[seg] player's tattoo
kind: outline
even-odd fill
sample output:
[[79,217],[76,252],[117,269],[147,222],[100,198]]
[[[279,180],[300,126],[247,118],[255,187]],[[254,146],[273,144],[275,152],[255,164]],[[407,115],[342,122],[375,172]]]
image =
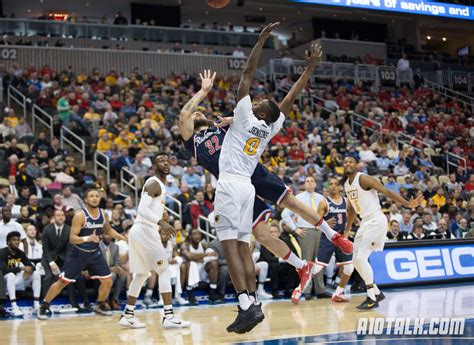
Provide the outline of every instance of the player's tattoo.
[[196,105],[200,103],[200,94],[199,96],[197,92],[186,104],[184,107],[184,110],[189,111],[191,112],[196,106]]

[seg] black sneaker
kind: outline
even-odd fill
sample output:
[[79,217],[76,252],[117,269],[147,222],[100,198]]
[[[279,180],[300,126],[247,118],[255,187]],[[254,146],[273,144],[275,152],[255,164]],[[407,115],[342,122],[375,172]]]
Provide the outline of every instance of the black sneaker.
[[380,302],[384,300],[385,298],[385,296],[381,290],[380,293],[381,294],[376,295],[376,298],[377,302]]
[[37,312],[37,319],[42,320],[47,320],[48,318],[48,314],[51,314],[51,311],[48,303],[43,303],[40,307]]
[[217,294],[215,289],[211,289],[210,291],[209,298],[209,303],[212,304],[216,304],[221,302],[219,298],[219,295]]
[[317,299],[327,299],[332,298],[332,294],[326,291],[325,292],[318,294],[316,294]]
[[378,307],[379,306],[378,302],[373,300],[369,297],[367,297],[365,301],[355,308],[362,310],[370,310]]
[[107,316],[112,316],[113,314],[112,312],[104,302],[98,302],[93,306],[92,311],[100,315]]
[[0,318],[5,318],[5,319],[10,317],[10,313],[6,311],[6,310],[3,306],[1,307],[0,308]]
[[264,315],[261,309],[261,305],[252,304],[246,311],[240,309],[236,320],[236,324],[234,325],[233,330],[236,333],[241,334],[249,332],[264,319]]
[[192,290],[188,290],[188,301],[190,305],[198,305],[198,303],[196,299]]

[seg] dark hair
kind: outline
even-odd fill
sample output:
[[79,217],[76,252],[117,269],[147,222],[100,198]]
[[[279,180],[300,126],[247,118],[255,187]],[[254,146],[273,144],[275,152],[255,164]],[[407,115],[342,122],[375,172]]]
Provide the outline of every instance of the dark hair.
[[340,185],[341,183],[340,179],[336,176],[331,176],[328,178],[328,182],[332,181],[330,180],[336,180]]
[[21,236],[20,232],[16,231],[12,231],[7,234],[7,239],[6,237],[7,244],[13,237],[17,237],[21,238]]
[[91,187],[92,188],[88,188],[85,192],[84,195],[84,199],[88,199],[87,198],[89,194],[89,193],[94,191],[100,194],[99,190],[97,188]]
[[155,161],[157,158],[157,157],[162,156],[167,156],[167,157],[169,156],[168,153],[164,152],[165,151],[161,151],[159,152],[154,156],[153,161],[154,163]]
[[268,101],[263,103],[268,109],[268,114],[269,116],[268,121],[269,123],[273,123],[277,121],[279,119],[280,115],[280,109],[276,103],[274,101],[268,100]]
[[396,220],[394,219],[390,221],[390,225],[391,227],[394,223],[398,224],[400,223]]
[[351,158],[355,160],[357,164],[359,161],[354,155],[346,154],[348,155],[345,155],[344,159],[349,158]]

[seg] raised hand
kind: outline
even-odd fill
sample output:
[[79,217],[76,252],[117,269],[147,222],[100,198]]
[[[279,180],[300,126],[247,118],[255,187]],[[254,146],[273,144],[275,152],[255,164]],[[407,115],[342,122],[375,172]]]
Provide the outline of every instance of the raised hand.
[[200,73],[201,83],[201,89],[206,92],[210,92],[212,89],[215,77],[216,77],[216,72],[213,72],[212,74],[211,70],[204,70],[203,74]]
[[322,56],[322,48],[319,44],[315,43],[312,43],[310,51],[305,51],[305,60],[308,65],[312,67],[314,67],[319,60],[320,62],[320,60]]
[[415,208],[420,205],[423,200],[423,195],[420,195],[420,196],[414,199],[413,198],[409,201],[407,206],[411,209]]
[[217,127],[224,127],[230,125],[232,125],[233,121],[233,117],[225,117],[217,116],[218,120],[214,122],[214,125]]
[[267,25],[261,32],[259,36],[259,40],[261,41],[265,41],[270,35],[273,29],[279,25],[281,23],[279,22],[275,22]]

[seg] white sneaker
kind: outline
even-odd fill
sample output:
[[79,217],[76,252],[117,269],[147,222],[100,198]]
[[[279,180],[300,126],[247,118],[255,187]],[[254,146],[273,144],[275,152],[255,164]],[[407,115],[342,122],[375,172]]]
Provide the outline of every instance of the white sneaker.
[[147,327],[146,326],[146,324],[140,322],[138,318],[134,316],[130,316],[128,317],[124,315],[121,315],[121,316],[118,323],[122,326],[134,329],[143,328]]
[[262,290],[257,292],[258,299],[265,300],[269,299],[273,299],[273,296],[265,291],[266,290]]
[[177,298],[176,297],[176,302],[180,305],[188,305],[189,303],[189,301],[188,301],[182,297],[181,296]]
[[24,314],[23,313],[20,309],[19,307],[13,307],[11,311],[11,316],[16,317],[23,317]]
[[173,315],[174,316],[170,319],[163,317],[162,323],[163,327],[168,329],[173,328],[185,328],[190,326],[191,324],[191,322],[182,320]]
[[151,305],[152,304],[152,300],[151,297],[145,296],[143,302],[143,304],[147,307]]
[[160,298],[158,302],[158,307],[163,307],[164,305],[163,300]]

